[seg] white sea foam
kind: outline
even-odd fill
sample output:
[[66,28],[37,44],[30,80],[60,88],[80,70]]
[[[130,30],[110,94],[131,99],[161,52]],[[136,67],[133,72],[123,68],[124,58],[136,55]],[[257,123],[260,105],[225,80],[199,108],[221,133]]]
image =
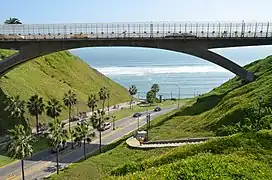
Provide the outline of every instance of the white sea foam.
[[225,69],[220,67],[212,66],[171,66],[159,67],[153,66],[155,67],[110,67],[96,68],[97,70],[106,75],[133,75],[142,76],[150,74],[154,74],[179,73],[198,73],[203,72],[227,72],[229,71]]

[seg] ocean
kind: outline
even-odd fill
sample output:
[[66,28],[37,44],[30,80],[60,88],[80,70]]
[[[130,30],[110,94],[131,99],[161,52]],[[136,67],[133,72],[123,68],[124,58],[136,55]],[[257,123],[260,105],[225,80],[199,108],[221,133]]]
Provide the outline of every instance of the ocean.
[[[96,47],[94,48],[83,48],[69,51],[78,56],[86,62],[92,67],[96,69],[116,82],[127,88],[132,84],[136,85],[138,92],[137,97],[141,98],[145,98],[147,92],[150,88],[152,84],[157,83],[160,87],[160,93],[165,98],[178,98],[179,92],[181,98],[193,97],[207,92],[220,85],[236,75],[223,68],[202,59],[181,53],[163,50],[146,48],[113,47]],[[262,46],[260,47],[230,48],[213,50],[215,52],[225,56],[242,66],[247,64],[255,60],[266,57],[272,53],[272,46]]]

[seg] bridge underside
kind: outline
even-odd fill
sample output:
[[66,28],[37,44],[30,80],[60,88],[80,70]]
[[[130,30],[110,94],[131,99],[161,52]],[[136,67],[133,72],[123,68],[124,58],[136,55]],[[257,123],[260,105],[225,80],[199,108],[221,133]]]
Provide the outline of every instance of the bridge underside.
[[[50,41],[42,41],[30,42],[24,41],[10,42],[0,43],[0,48],[7,49],[14,49],[19,50],[19,52],[1,61],[0,62],[0,77],[2,76],[14,68],[28,61],[37,57],[45,55],[59,51],[77,48],[88,47],[115,46],[145,47],[164,49],[184,53],[198,57],[204,59],[220,66],[232,72],[248,82],[253,81],[254,79],[253,73],[249,72],[242,67],[226,58],[211,51],[209,51],[209,48],[218,47],[215,43],[207,41],[206,43],[199,41],[173,40],[140,40],[136,41],[128,40],[104,40],[106,41],[98,40],[68,40],[64,41],[56,40],[52,40]],[[229,46],[225,41],[225,46]]]

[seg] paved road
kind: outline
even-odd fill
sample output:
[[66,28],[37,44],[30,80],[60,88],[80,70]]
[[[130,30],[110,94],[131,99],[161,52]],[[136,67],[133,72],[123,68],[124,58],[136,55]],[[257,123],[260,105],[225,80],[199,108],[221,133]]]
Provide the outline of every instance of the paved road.
[[[31,158],[25,161],[25,172],[26,180],[38,179],[49,175],[55,172],[56,161],[56,157],[48,151],[44,151],[35,155]],[[102,133],[102,144],[105,145],[117,140],[118,139],[136,129],[137,129],[138,125],[137,118],[127,117],[116,122],[116,130],[110,129]],[[0,168],[0,180],[17,180],[21,179],[21,169],[20,162],[17,162]],[[84,154],[83,153],[83,148],[79,148],[72,150],[68,149],[65,153],[64,151],[60,156],[60,165],[65,166],[82,158]],[[156,112],[150,111],[151,120],[161,115],[171,111],[178,107],[174,106],[173,107],[165,108],[160,112]],[[87,145],[87,153],[91,153],[98,149],[99,145],[99,139],[95,138],[93,142]],[[139,118],[140,126],[143,126],[146,122],[146,112],[143,112],[142,116]]]
[[[130,107],[130,103],[129,102],[125,102],[123,103],[122,103],[110,106],[109,108],[109,112],[107,107],[106,106],[105,111],[106,113],[111,112],[117,111],[122,109],[120,108],[125,108]],[[69,126],[68,119],[66,119],[61,122],[66,123],[65,125],[65,129],[66,128],[68,129]],[[77,124],[78,122],[79,121],[75,121],[70,123],[71,127]],[[36,133],[36,128],[35,126],[32,130],[32,133]],[[92,112],[87,112],[88,117],[90,117],[91,113]],[[133,106],[137,104],[136,102],[133,102],[132,106],[133,104]],[[117,105],[119,108],[118,107],[117,109],[113,107]]]

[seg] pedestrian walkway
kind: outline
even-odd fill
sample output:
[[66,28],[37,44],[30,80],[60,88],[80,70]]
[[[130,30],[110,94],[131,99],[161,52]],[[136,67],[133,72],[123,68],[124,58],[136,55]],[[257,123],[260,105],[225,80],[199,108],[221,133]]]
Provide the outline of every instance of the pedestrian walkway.
[[145,149],[154,148],[174,147],[176,147],[185,145],[190,144],[198,144],[203,142],[211,138],[190,138],[178,140],[171,140],[161,141],[147,142],[140,144],[140,143],[135,137],[131,137],[126,140],[127,145],[133,148]]

